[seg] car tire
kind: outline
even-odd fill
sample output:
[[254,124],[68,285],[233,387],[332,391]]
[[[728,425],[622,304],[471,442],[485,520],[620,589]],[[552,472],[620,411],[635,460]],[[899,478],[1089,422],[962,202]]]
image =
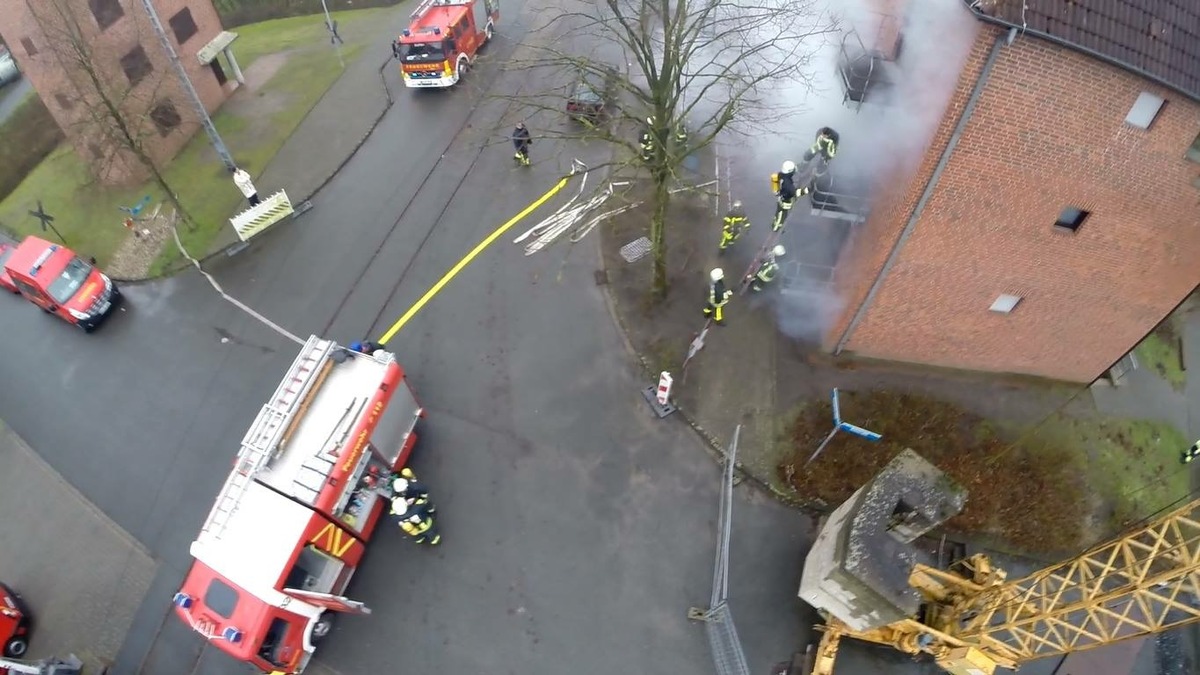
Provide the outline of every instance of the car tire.
[[28,649],[28,641],[23,637],[13,637],[5,645],[3,651],[4,656],[11,658],[20,658],[25,655]]
[[329,612],[325,612],[317,621],[313,628],[311,638],[314,643],[326,637],[331,633],[333,628],[334,618]]

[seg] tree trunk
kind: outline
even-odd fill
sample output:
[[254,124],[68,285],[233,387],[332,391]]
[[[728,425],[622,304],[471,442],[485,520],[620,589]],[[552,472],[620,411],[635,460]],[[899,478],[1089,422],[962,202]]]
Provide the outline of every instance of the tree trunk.
[[664,300],[668,292],[667,257],[667,244],[665,234],[667,223],[667,214],[670,196],[669,187],[669,173],[663,170],[657,169],[652,172],[652,178],[654,187],[653,204],[653,211],[651,219],[651,240],[653,259],[653,272],[652,297],[658,300]]

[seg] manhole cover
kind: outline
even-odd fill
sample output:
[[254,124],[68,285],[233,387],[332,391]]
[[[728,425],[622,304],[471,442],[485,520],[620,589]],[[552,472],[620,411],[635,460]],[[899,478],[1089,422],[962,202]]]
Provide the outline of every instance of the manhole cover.
[[646,256],[651,250],[651,241],[646,237],[642,237],[627,244],[620,249],[619,253],[628,263],[632,263]]

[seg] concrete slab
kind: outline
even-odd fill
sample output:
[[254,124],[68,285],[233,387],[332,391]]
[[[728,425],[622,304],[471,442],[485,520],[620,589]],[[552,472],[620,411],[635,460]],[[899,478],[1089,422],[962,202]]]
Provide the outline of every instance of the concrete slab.
[[156,563],[140,544],[101,513],[45,463],[12,431],[0,422],[0,514],[0,542],[0,578],[24,596],[35,617],[29,657],[35,659],[76,653],[94,673],[112,662],[155,573]]

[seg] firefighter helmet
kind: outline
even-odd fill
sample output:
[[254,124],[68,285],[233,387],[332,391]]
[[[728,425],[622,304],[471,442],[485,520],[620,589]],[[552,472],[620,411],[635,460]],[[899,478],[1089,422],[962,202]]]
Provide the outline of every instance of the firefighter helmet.
[[772,254],[778,257],[785,256],[786,252],[785,248],[781,245],[776,245],[773,249]]
[[391,510],[392,514],[399,515],[406,513],[409,509],[409,504],[403,497],[396,497],[391,500]]
[[398,493],[402,493],[406,491],[409,485],[409,481],[404,478],[398,478],[393,481],[392,487],[394,492]]
[[783,162],[781,170],[782,174],[790,174],[796,171],[796,166],[794,162],[790,160]]
[[406,467],[400,470],[400,475],[407,479],[414,480],[415,476],[411,469]]
[[743,208],[743,203],[739,200],[734,200],[731,205],[731,210],[735,212],[741,212]]
[[710,273],[710,277],[712,281],[716,282],[721,280],[725,277],[722,268],[714,268]]

